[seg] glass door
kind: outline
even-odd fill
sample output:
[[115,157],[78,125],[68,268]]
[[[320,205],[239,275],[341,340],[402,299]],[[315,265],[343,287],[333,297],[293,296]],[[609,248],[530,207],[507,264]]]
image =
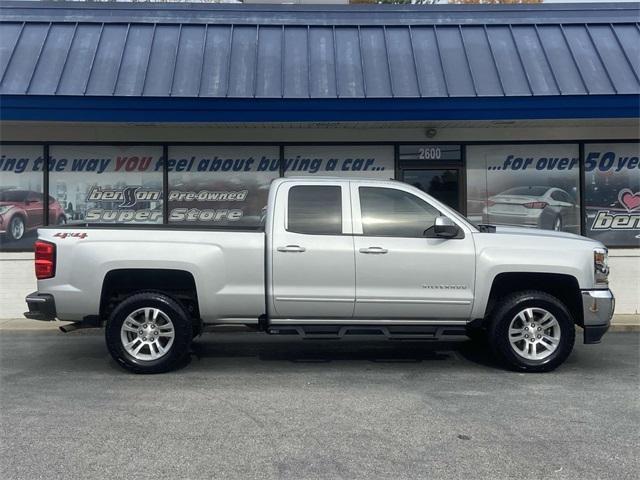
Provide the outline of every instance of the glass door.
[[398,178],[402,181],[418,188],[445,204],[464,214],[465,209],[464,184],[464,167],[460,145],[431,144],[423,145],[403,145],[399,146],[398,171]]
[[456,168],[427,168],[425,169],[410,169],[402,170],[402,181],[422,190],[443,203],[459,211],[461,206],[460,183],[460,169]]

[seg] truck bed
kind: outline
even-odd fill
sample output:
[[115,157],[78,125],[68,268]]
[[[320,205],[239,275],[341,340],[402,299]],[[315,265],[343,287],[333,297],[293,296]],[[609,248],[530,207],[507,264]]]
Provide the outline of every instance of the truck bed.
[[57,269],[54,279],[40,280],[38,287],[55,295],[58,318],[76,321],[99,313],[101,291],[106,272],[122,269],[172,269],[190,272],[197,287],[200,316],[204,323],[257,323],[258,317],[265,312],[265,233],[260,229],[220,229],[159,225],[120,226],[98,225],[70,225],[61,227],[47,227],[39,230],[39,239],[56,243]]

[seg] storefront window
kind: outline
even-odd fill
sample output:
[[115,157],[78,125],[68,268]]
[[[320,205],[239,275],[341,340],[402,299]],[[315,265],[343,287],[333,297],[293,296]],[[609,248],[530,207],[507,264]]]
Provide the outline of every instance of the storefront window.
[[[0,250],[31,250],[36,237],[36,229],[44,224],[43,170],[44,163],[42,146],[19,146],[1,145],[0,150]],[[51,217],[55,218],[58,213],[56,202],[50,202]]]
[[[162,146],[100,146],[84,145],[82,146],[51,146],[49,167],[50,175],[50,194],[56,201],[60,210],[64,215],[64,222],[58,217],[57,223],[162,223]],[[57,220],[51,217],[51,223]]]
[[189,225],[200,224],[221,226],[256,227],[262,223],[266,210],[270,182],[279,176],[279,148],[275,146],[177,146],[169,148],[169,194],[169,222]]
[[561,144],[539,145],[477,145],[467,147],[467,210],[469,219],[478,223],[520,226],[580,233],[579,164],[579,145]]
[[380,146],[367,146],[324,145],[320,146],[285,146],[284,163],[285,176],[306,176],[310,175],[388,179],[395,178],[393,146],[388,145]]
[[611,144],[587,144],[584,151],[585,165],[585,181],[586,235],[600,241],[610,247],[640,247],[640,143],[613,143]]

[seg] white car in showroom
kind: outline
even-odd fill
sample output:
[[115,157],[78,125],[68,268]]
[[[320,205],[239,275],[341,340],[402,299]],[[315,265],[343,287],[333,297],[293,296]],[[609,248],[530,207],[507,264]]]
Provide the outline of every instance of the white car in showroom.
[[579,205],[570,194],[560,188],[545,186],[521,186],[511,188],[489,198],[487,204],[483,210],[483,222],[496,224],[513,225],[559,231],[566,231],[579,234],[580,226]]

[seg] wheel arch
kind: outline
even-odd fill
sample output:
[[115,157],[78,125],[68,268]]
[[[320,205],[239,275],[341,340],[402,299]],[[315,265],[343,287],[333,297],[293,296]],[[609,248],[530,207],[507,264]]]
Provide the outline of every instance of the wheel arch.
[[13,220],[13,219],[17,217],[22,219],[25,229],[26,231],[28,227],[27,224],[28,216],[26,212],[22,210],[16,210],[10,217],[8,223],[9,225]]
[[175,269],[128,268],[110,270],[105,275],[102,283],[100,301],[99,316],[102,321],[106,320],[115,306],[125,298],[137,293],[148,291],[156,291],[161,292],[181,303],[194,320],[200,321],[200,309],[195,278],[190,271]]
[[583,325],[583,316],[581,294],[578,279],[572,275],[553,273],[521,272],[505,272],[495,276],[492,283],[487,304],[485,308],[483,318],[488,318],[492,310],[501,298],[518,291],[529,290],[538,290],[549,294],[557,298],[567,307],[575,323],[581,326]]

